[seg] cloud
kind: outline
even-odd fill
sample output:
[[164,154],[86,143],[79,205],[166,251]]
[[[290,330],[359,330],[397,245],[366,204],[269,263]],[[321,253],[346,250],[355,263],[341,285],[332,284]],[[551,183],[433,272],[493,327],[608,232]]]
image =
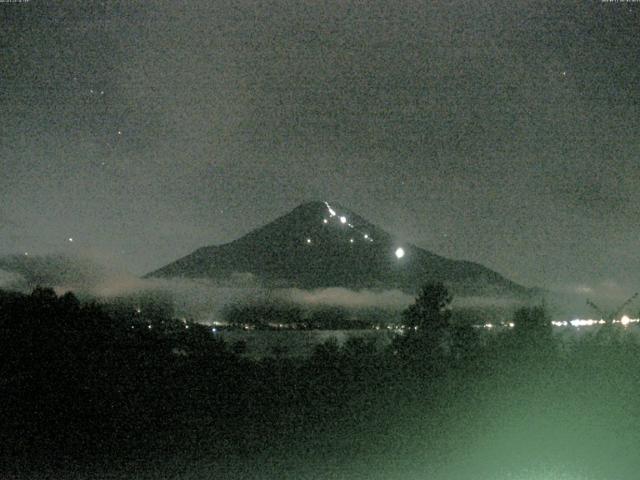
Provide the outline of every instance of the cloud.
[[493,297],[471,296],[465,297],[454,297],[452,304],[452,308],[509,308],[516,307],[522,304],[522,300],[509,297]]
[[[59,294],[69,291],[106,300],[118,298],[136,301],[143,298],[151,301],[155,298],[171,301],[175,314],[205,323],[222,320],[225,307],[234,304],[274,303],[295,305],[306,311],[326,307],[337,307],[352,311],[377,311],[383,314],[396,315],[414,302],[415,297],[396,289],[382,290],[354,290],[338,287],[307,290],[291,288],[268,289],[261,286],[253,274],[242,272],[236,272],[223,282],[204,278],[194,279],[180,277],[170,278],[141,278],[126,271],[125,267],[109,265],[109,258],[101,255],[74,257],[58,255],[24,257],[20,256],[0,258],[0,287],[20,285],[22,290],[29,290],[37,285],[50,286]],[[517,305],[517,301],[510,298],[470,296],[466,297],[454,297],[453,307],[462,309],[479,308],[508,309]]]
[[0,269],[0,288],[20,289],[20,287],[24,282],[24,278],[19,273]]
[[[578,318],[600,318],[601,314],[610,315],[623,306],[622,312],[636,317],[640,303],[640,299],[636,298],[630,300],[634,291],[627,286],[610,279],[606,279],[601,281],[559,284],[549,289],[546,296],[546,302],[554,320],[568,320]],[[595,309],[592,304],[598,306]]]
[[110,256],[97,252],[86,252],[81,255],[32,255],[28,256],[18,255],[0,257],[0,287],[28,292],[37,286],[51,287],[59,294],[70,291],[83,296],[95,297],[106,300],[117,298],[154,297],[170,298],[174,305],[176,314],[187,316],[199,321],[207,322],[216,318],[219,312],[225,305],[235,302],[244,302],[248,299],[269,299],[268,292],[260,287],[253,275],[246,273],[237,273],[227,282],[216,282],[206,279],[166,278],[141,278],[128,272],[123,266],[119,266],[110,261]]
[[607,301],[611,302],[622,301],[629,297],[633,292],[628,286],[619,283],[611,279],[605,279],[601,281],[590,283],[569,283],[556,286],[552,289],[553,293],[559,295],[576,296],[574,297],[596,299],[600,301]]
[[384,290],[380,291],[366,290],[360,290],[356,291],[338,287],[330,288],[310,290],[292,289],[283,289],[276,292],[276,295],[280,298],[296,303],[314,306],[337,306],[347,308],[367,308],[400,309],[404,308],[414,301],[414,297],[404,293],[399,290]]
[[[312,290],[284,289],[277,292],[278,297],[292,302],[314,306],[335,306],[347,308],[376,308],[388,310],[402,310],[415,301],[415,297],[398,290],[351,290],[339,287]],[[521,300],[508,297],[497,297],[468,296],[464,297],[453,297],[452,308],[511,308],[522,304]]]
[[68,290],[89,290],[95,286],[99,279],[106,276],[107,272],[103,266],[94,262],[90,258],[74,257],[56,254],[57,255],[31,256],[17,255],[0,257],[0,268],[21,276],[25,284],[25,288],[32,288],[39,285],[54,287],[68,286]]
[[18,226],[16,223],[0,212],[0,229],[9,228],[9,227],[13,228],[17,228]]

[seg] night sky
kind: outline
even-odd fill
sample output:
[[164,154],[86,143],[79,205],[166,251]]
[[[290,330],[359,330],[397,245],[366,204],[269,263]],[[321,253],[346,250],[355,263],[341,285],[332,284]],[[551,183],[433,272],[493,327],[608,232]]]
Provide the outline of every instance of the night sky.
[[640,288],[640,3],[584,1],[576,2],[466,2],[186,1],[26,2],[0,4],[0,254],[66,252],[93,256],[142,275],[202,246],[227,242],[283,214],[306,200],[338,202],[405,240],[444,256],[477,261],[524,285],[571,291],[625,294]]

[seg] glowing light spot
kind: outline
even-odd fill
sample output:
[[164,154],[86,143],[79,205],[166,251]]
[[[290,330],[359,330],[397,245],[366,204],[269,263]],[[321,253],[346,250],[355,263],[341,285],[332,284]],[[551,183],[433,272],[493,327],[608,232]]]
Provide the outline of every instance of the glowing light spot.
[[328,223],[328,221],[325,217],[325,219],[323,219],[323,223],[326,224]]
[[312,242],[311,238],[307,238],[306,241],[307,244],[311,244]]
[[24,255],[27,256],[30,254],[28,252],[24,252]]
[[577,327],[586,326],[590,326],[598,324],[605,321],[602,320],[598,321],[599,320],[587,319],[574,319],[569,322],[572,326]]
[[621,317],[620,323],[626,326],[627,325],[630,323],[631,323],[631,319],[627,316],[625,315]]
[[354,243],[354,239],[352,237],[350,240],[350,243]]
[[342,216],[340,218],[340,222],[343,224],[345,224],[347,221],[346,217]]
[[118,130],[117,133],[118,135],[122,135],[122,131],[120,130]]
[[331,217],[335,216],[336,214],[336,213],[331,207],[328,203],[328,202],[324,201],[325,205],[326,205]]
[[73,242],[74,241],[72,237],[69,237],[68,240],[69,242]]
[[404,257],[405,253],[404,249],[402,247],[398,247],[395,252],[395,256],[399,259],[403,257]]
[[364,239],[369,239],[369,238],[368,234],[364,234]]

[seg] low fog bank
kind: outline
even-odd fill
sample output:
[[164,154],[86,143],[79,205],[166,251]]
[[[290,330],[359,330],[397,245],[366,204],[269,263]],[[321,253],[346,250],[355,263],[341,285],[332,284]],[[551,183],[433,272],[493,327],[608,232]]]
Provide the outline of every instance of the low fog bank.
[[640,302],[638,297],[633,298],[635,292],[629,288],[619,287],[612,289],[607,288],[578,291],[570,287],[559,287],[545,293],[544,302],[550,313],[552,320],[599,319],[606,317],[626,315],[633,318],[638,318],[640,309]]
[[[265,288],[251,273],[237,272],[224,282],[206,279],[168,278],[141,278],[128,272],[124,268],[111,266],[108,259],[88,255],[73,257],[61,254],[40,256],[12,256],[0,258],[0,288],[29,292],[38,285],[52,287],[59,294],[71,291],[85,300],[94,299],[104,302],[117,301],[130,306],[149,308],[157,304],[170,310],[171,314],[207,324],[224,321],[230,308],[237,306],[253,308],[257,305],[270,305],[279,308],[298,308],[308,313],[329,309],[339,309],[350,319],[393,322],[400,320],[400,313],[414,301],[414,296],[396,289],[385,290],[371,289],[352,290],[339,287],[304,290],[296,288]],[[470,323],[507,322],[516,309],[525,303],[520,299],[492,296],[458,296],[454,295],[453,307],[455,320]],[[546,301],[553,318],[564,319],[585,311],[585,294],[566,291],[549,291],[539,295],[533,302]]]

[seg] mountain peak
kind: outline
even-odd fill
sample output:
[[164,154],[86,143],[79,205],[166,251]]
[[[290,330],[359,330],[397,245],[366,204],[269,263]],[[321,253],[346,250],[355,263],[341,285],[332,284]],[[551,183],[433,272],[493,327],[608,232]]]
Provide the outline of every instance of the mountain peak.
[[325,201],[309,201],[298,206],[288,213],[232,242],[223,245],[202,248],[148,275],[153,276],[207,277],[221,280],[230,278],[239,273],[250,273],[267,285],[289,286],[303,288],[335,287],[358,288],[396,288],[413,292],[428,281],[443,281],[458,290],[480,293],[489,289],[522,293],[525,289],[479,264],[450,260],[399,240],[354,212],[336,203]]
[[353,212],[337,203],[325,201],[310,201],[300,204],[288,213],[285,217],[289,215],[303,217],[307,215],[315,216],[320,215],[324,218],[329,219],[335,217],[339,220],[343,217],[347,218],[351,217],[355,218],[356,217],[362,220],[362,218],[355,214]]

